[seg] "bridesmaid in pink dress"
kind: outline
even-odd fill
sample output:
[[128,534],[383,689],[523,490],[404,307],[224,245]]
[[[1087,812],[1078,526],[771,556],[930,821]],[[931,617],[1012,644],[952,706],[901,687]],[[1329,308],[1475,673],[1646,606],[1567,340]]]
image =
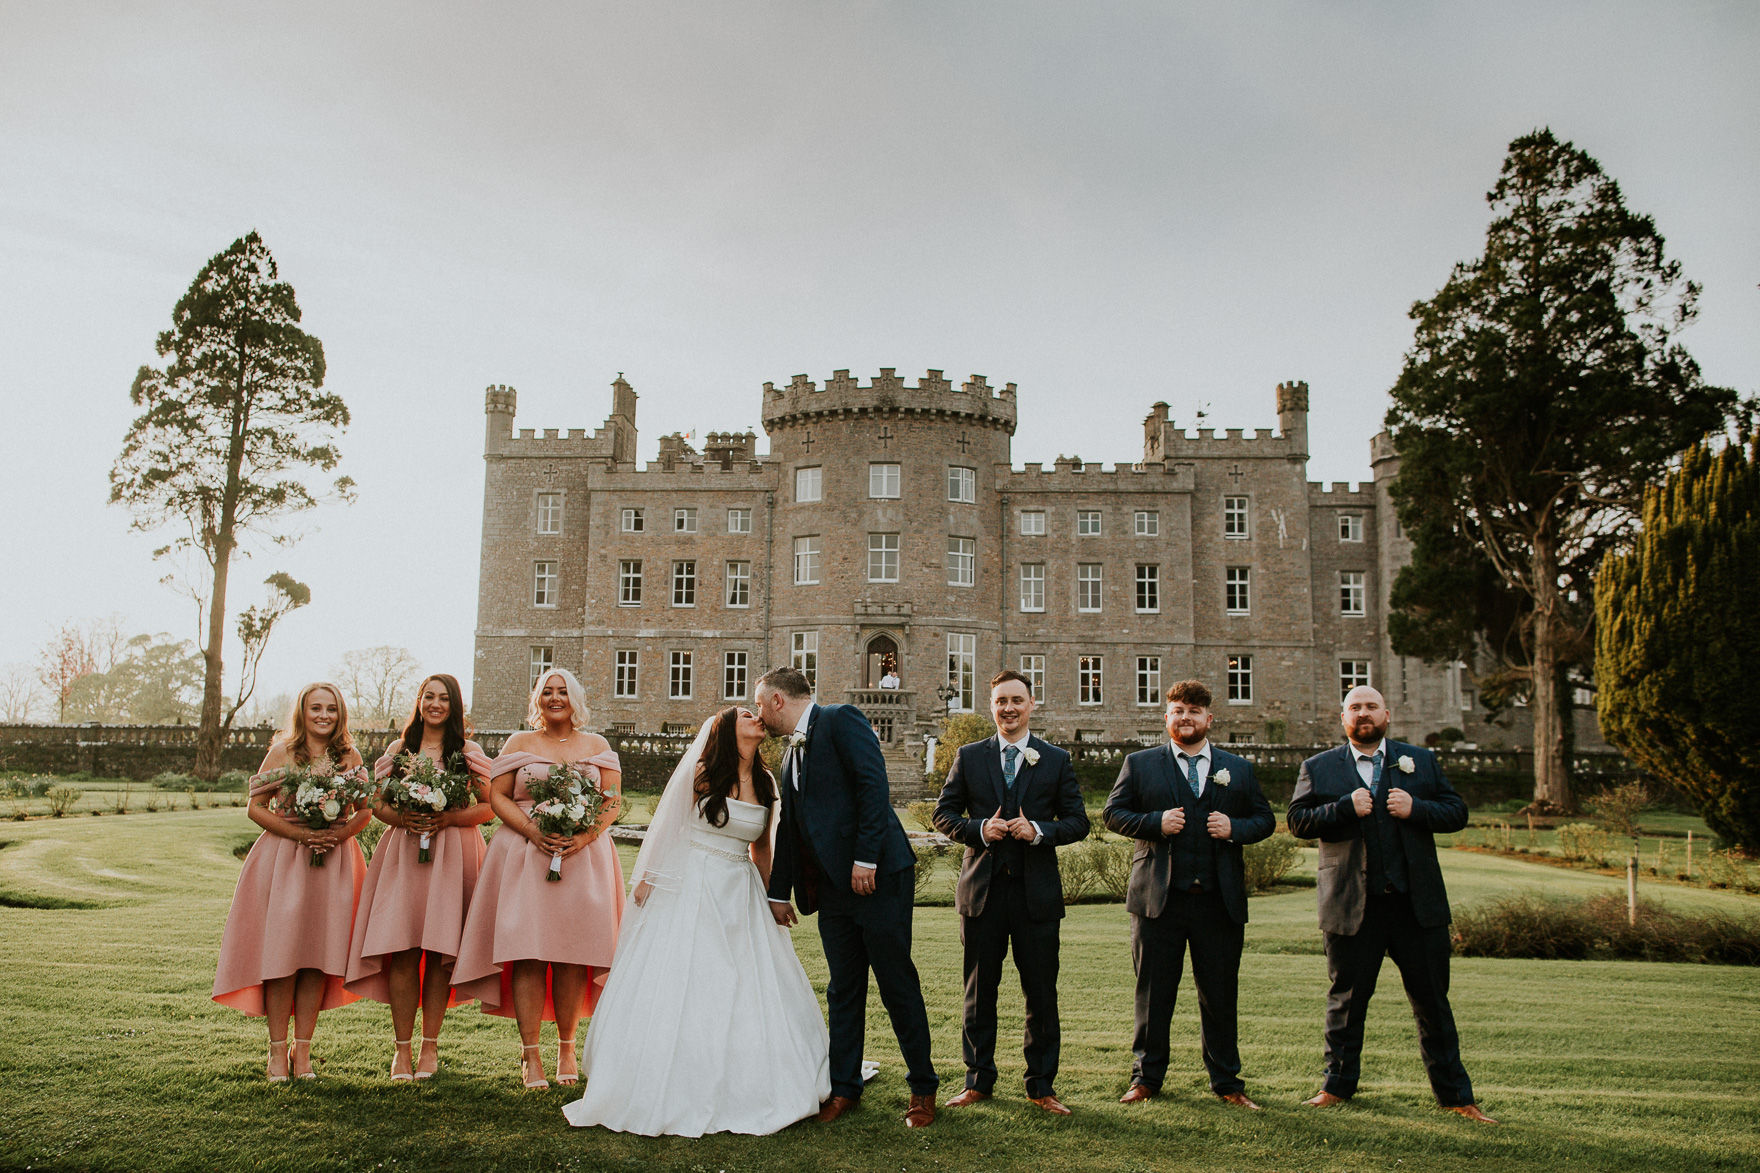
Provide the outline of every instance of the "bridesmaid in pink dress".
[[[408,747],[446,768],[459,754],[474,777],[479,801],[470,807],[431,814],[399,812],[382,803],[373,812],[390,829],[380,839],[368,869],[353,930],[345,989],[354,994],[391,1005],[395,1049],[389,1077],[398,1082],[429,1079],[438,1071],[437,1043],[447,1008],[457,1001],[449,988],[464,923],[486,848],[478,828],[494,816],[488,801],[489,760],[475,741],[468,740],[461,688],[453,675],[435,674],[423,681],[411,716],[403,732],[375,764],[376,777],[387,778],[397,769],[394,759]],[[409,1051],[417,1007],[422,1009],[422,1048],[413,1062]],[[419,835],[430,835],[431,862],[420,863]]]
[[[345,811],[328,829],[316,830],[274,812],[267,805],[279,787],[279,769],[327,758],[340,771],[362,764],[348,732],[347,714],[341,691],[329,683],[313,683],[300,691],[286,730],[279,732],[253,781],[247,815],[263,829],[244,862],[224,930],[212,999],[268,1021],[270,1082],[314,1078],[309,1047],[319,1012],[358,1000],[342,987],[348,965],[351,925],[367,866],[355,837],[371,818],[366,810]],[[312,851],[327,853],[324,867],[309,866]],[[288,1016],[294,1020],[293,1051],[288,1054]]]
[[[542,1021],[555,1020],[559,1042],[557,1083],[577,1083],[576,1029],[582,1015],[591,1013],[612,961],[624,904],[623,872],[607,830],[621,809],[619,759],[602,737],[585,731],[588,715],[579,681],[566,670],[551,670],[533,688],[527,721],[534,730],[512,735],[491,767],[490,803],[503,824],[493,835],[465,926],[453,979],[460,994],[481,1000],[483,1012],[517,1018],[522,1045],[522,1078],[526,1087],[548,1087],[538,1043]],[[546,836],[528,815],[532,802],[524,781],[560,762],[582,763],[598,772],[601,786],[617,795],[591,830],[571,837]],[[545,880],[554,853],[563,856],[560,882]]]

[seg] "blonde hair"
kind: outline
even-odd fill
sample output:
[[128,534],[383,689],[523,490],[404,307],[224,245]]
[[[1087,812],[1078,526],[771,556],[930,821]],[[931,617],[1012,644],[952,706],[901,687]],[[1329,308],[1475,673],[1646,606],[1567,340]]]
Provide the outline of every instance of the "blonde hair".
[[572,709],[572,727],[576,730],[587,730],[590,714],[590,710],[584,701],[584,690],[577,677],[565,668],[550,668],[541,673],[532,688],[528,703],[527,724],[534,730],[545,729],[545,722],[540,706],[541,694],[548,681],[554,677],[560,677],[564,682]]
[[302,688],[295,699],[284,729],[275,738],[288,748],[296,764],[305,766],[310,760],[304,714],[304,708],[311,694],[320,689],[329,691],[335,699],[338,709],[338,721],[329,738],[326,750],[327,756],[337,762],[354,747],[348,727],[348,711],[343,693],[336,685],[326,682],[313,682]]

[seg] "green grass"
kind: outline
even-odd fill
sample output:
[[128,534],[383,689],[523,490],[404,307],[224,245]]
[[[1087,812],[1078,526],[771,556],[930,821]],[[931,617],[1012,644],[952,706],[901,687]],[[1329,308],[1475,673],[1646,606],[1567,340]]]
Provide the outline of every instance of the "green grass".
[[[1077,1115],[1053,1120],[1019,1098],[1019,1051],[1005,1046],[998,1100],[907,1133],[900,1063],[876,997],[867,1052],[884,1067],[858,1113],[833,1126],[799,1125],[771,1138],[644,1139],[567,1128],[559,1112],[571,1092],[520,1090],[514,1025],[467,1009],[453,1014],[443,1040],[444,1071],[430,1086],[389,1085],[390,1025],[386,1008],[367,1001],[322,1016],[316,1038],[321,1080],[276,1088],[263,1082],[263,1025],[208,1001],[216,948],[239,864],[232,851],[253,832],[241,811],[200,809],[140,818],[33,820],[0,828],[0,1168],[66,1169],[330,1169],[1007,1170],[1627,1170],[1755,1168],[1760,1151],[1760,972],[1742,967],[1456,959],[1452,995],[1479,1101],[1506,1124],[1488,1129],[1436,1111],[1423,1078],[1410,1017],[1391,965],[1370,1015],[1364,1084],[1352,1105],[1319,1113],[1296,1105],[1318,1086],[1325,979],[1310,889],[1254,899],[1242,974],[1242,1048],[1249,1091],[1267,1110],[1253,1115],[1221,1105],[1204,1089],[1190,987],[1175,1019],[1174,1075],[1161,1099],[1130,1109],[1115,1104],[1128,1079],[1131,1020],[1127,916],[1119,905],[1080,905],[1064,923],[1062,988],[1065,1038],[1059,1092]],[[916,946],[944,1088],[957,1088],[960,991],[957,917],[945,907],[918,910]],[[1526,890],[1571,895],[1622,888],[1621,879],[1464,852],[1443,853],[1455,903]],[[1647,896],[1681,907],[1756,914],[1760,899],[1670,885],[1643,885]],[[793,936],[809,974],[822,988],[824,962],[810,922]],[[1019,1039],[1020,1001],[1004,989],[1002,1037]],[[704,1027],[741,1008],[709,1004],[699,1010]]]

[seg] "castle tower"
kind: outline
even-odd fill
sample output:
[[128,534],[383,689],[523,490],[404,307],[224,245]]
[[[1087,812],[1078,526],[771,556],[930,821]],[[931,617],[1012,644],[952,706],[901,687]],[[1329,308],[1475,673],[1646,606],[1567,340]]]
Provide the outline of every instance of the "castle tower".
[[515,389],[504,385],[491,385],[486,389],[485,400],[486,426],[484,455],[492,455],[500,453],[511,438],[518,394]]
[[613,394],[612,412],[605,425],[612,433],[612,459],[619,463],[635,462],[637,447],[636,413],[637,395],[620,371],[612,384]]
[[1308,454],[1307,418],[1309,407],[1308,386],[1305,381],[1293,381],[1278,384],[1276,391],[1280,431],[1285,438],[1291,441],[1291,460],[1300,458],[1305,464]]

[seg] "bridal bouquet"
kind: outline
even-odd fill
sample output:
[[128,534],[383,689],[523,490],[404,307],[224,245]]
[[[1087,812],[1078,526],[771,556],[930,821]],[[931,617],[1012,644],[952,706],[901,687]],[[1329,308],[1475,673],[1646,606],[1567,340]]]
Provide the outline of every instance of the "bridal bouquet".
[[[544,834],[554,836],[572,836],[592,826],[616,796],[601,789],[599,770],[590,764],[559,763],[551,767],[547,775],[526,780],[526,788],[535,802],[530,815]],[[561,854],[555,853],[545,879],[554,882],[561,879]]]
[[[341,771],[326,757],[303,767],[294,766],[284,768],[280,782],[280,788],[269,804],[270,808],[315,830],[326,829],[352,805],[369,801],[374,797],[376,789],[370,774],[364,765]],[[324,851],[313,850],[309,866],[324,867]]]
[[[443,770],[432,758],[420,753],[406,753],[396,756],[394,772],[380,791],[380,801],[401,813],[437,814],[447,810],[468,808],[476,800],[472,780],[464,767],[462,754],[454,753],[448,770]],[[431,832],[420,835],[418,862],[427,863],[432,861]]]

